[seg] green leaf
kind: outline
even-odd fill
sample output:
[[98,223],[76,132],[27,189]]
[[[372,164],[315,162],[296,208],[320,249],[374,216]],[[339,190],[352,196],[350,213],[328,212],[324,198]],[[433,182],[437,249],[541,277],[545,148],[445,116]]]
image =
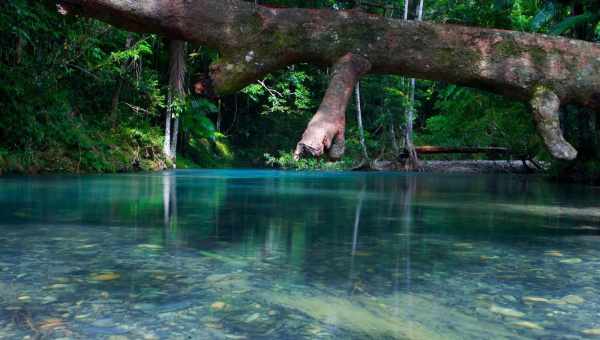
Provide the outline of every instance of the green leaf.
[[597,21],[599,17],[598,14],[590,13],[585,13],[580,15],[567,18],[551,29],[550,33],[555,35],[559,35],[567,31],[580,25],[595,21]]

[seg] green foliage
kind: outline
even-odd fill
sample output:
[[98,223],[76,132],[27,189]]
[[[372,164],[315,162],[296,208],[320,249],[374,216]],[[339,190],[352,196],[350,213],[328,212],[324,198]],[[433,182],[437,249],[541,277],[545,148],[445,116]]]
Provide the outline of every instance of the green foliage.
[[506,147],[511,150],[514,157],[522,159],[529,159],[539,154],[543,150],[541,142],[537,136],[528,107],[522,103],[509,101],[501,97],[492,95],[481,91],[449,85],[442,90],[435,104],[435,108],[443,114],[432,116],[427,120],[425,128],[418,136],[418,144],[453,146],[457,147],[464,146],[487,146]]
[[351,163],[346,160],[344,161],[332,162],[322,159],[311,158],[295,160],[292,153],[290,152],[279,151],[279,156],[274,156],[268,153],[264,154],[264,157],[268,166],[282,169],[291,169],[300,171],[307,170],[337,171],[342,170],[347,170],[351,168]]

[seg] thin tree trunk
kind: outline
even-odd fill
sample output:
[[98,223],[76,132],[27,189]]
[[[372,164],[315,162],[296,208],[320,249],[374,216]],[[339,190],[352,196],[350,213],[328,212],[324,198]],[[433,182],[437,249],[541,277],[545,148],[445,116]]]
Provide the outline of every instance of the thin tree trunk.
[[392,140],[392,146],[394,151],[394,155],[396,156],[401,153],[400,148],[397,138],[397,136],[395,128],[395,123],[392,115],[390,125],[390,136]]
[[174,162],[176,161],[176,156],[178,141],[180,118],[178,115],[174,120],[172,132],[171,147],[170,153],[171,157]]
[[216,127],[217,132],[221,132],[222,122],[222,103],[221,99],[219,99],[218,104],[218,114],[217,118]]
[[365,141],[365,136],[362,118],[361,98],[360,91],[360,82],[357,82],[355,89],[357,116],[361,147],[363,154],[364,160],[368,162],[369,158],[368,153]]
[[[392,145],[394,153],[394,159],[400,154],[400,148],[398,143],[396,131],[395,126],[396,121],[395,116],[393,111],[389,111],[390,117],[390,137],[392,141]],[[386,17],[393,17],[393,10],[394,8],[392,4],[391,9],[386,7],[385,14]],[[387,104],[386,99],[384,96],[382,103],[383,108],[385,113],[387,113]],[[384,92],[388,85],[388,77],[384,77],[383,84]],[[409,2],[406,0],[406,4]]]
[[21,64],[22,60],[23,51],[24,43],[24,39],[19,35],[18,34],[15,49],[15,65],[17,65]]
[[[407,169],[414,170],[419,168],[419,161],[418,156],[415,149],[413,141],[413,126],[414,120],[415,102],[416,80],[415,78],[411,78],[410,83],[410,92],[409,105],[406,111],[406,129],[405,134],[406,148],[409,156],[408,160]],[[417,9],[417,21],[421,21],[423,13],[423,1],[425,0],[420,0]],[[405,17],[407,16],[405,12]]]
[[169,91],[167,112],[165,134],[165,143],[164,148],[166,156],[175,163],[176,157],[177,145],[180,121],[178,113],[173,110],[176,105],[180,105],[185,96],[185,91],[184,87],[186,68],[185,58],[186,42],[178,40],[171,40],[169,43]]
[[[165,131],[164,140],[163,151],[166,157],[170,159],[171,151],[171,131],[172,113],[172,109],[170,105],[168,105],[167,108],[165,118]],[[171,91],[169,91],[168,98],[168,103],[172,103],[172,98]]]

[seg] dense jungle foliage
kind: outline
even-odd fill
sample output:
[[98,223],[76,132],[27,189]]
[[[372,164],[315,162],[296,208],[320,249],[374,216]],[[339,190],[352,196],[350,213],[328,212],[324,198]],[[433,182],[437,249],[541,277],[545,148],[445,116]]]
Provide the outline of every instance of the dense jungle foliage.
[[[9,0],[0,3],[0,107],[0,171],[9,173],[70,172],[111,172],[160,169],[172,166],[172,160],[163,155],[165,115],[169,112],[180,117],[177,167],[268,166],[335,169],[350,167],[362,159],[355,104],[348,110],[347,153],[341,162],[334,164],[321,160],[293,161],[291,152],[318,105],[327,85],[329,70],[302,64],[271,75],[236,94],[219,98],[194,94],[190,87],[198,80],[205,78],[209,64],[219,56],[215,51],[188,44],[185,56],[187,67],[185,78],[187,98],[168,102],[169,65],[168,42],[160,36],[128,33],[95,20],[59,15],[51,1]],[[414,107],[416,113],[414,144],[419,145],[508,147],[512,159],[551,161],[536,133],[527,104],[507,99],[478,90],[439,82],[417,80],[413,102],[408,79],[396,76],[368,76],[361,80],[362,112],[367,150],[370,158],[396,159],[403,146],[402,132],[406,124],[405,113]],[[480,1],[430,0],[424,2],[424,20],[543,33],[593,41],[599,40],[600,3],[589,0],[502,0]],[[551,173],[562,178],[589,180],[600,177],[600,118],[596,112],[586,112],[576,107],[566,107],[563,124],[567,137],[581,153],[575,163],[552,163]],[[260,4],[341,9],[360,6],[363,11],[402,19],[405,0],[367,1],[271,1],[261,0]],[[410,1],[409,18],[414,18],[418,1]]]

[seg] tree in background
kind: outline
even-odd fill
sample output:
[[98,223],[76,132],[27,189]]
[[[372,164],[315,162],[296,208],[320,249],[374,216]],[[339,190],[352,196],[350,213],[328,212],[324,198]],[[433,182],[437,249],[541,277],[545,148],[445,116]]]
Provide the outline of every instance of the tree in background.
[[165,122],[164,152],[167,157],[175,162],[176,157],[178,137],[179,132],[180,116],[184,109],[186,97],[185,83],[186,69],[186,43],[178,40],[171,40],[168,42],[169,54],[169,80],[168,99]]

